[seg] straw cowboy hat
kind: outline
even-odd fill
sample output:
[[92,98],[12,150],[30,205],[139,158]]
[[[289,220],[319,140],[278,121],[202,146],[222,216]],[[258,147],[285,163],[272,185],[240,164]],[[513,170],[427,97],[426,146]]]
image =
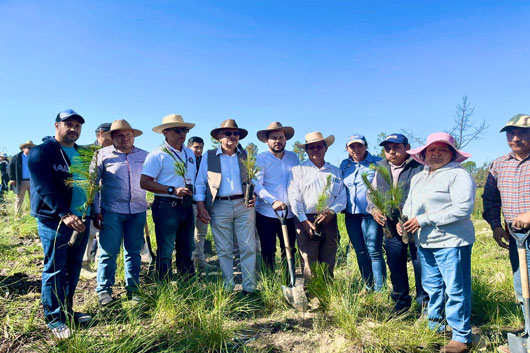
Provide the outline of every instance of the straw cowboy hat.
[[455,152],[455,157],[454,161],[458,162],[458,163],[462,162],[471,156],[471,154],[459,150],[455,147],[454,138],[450,134],[443,132],[436,132],[438,133],[433,133],[428,136],[427,141],[425,145],[417,148],[406,151],[411,157],[417,161],[422,164],[427,164],[424,160],[421,155],[424,150],[430,145],[436,142],[441,142],[445,143],[453,148]]
[[31,148],[35,147],[36,146],[31,140],[29,141],[28,141],[24,143],[23,143],[19,146],[20,150],[24,150],[23,149],[28,147]]
[[136,137],[142,135],[143,133],[142,131],[135,129],[133,129],[129,123],[125,120],[123,119],[118,119],[120,120],[116,120],[110,125],[110,130],[104,133],[103,136],[106,138],[111,138],[111,135],[113,131],[122,130],[132,130],[134,137]]
[[285,127],[279,122],[271,122],[265,130],[261,130],[257,132],[257,138],[262,142],[266,142],[267,140],[267,133],[273,131],[284,131],[286,139],[287,140],[291,139],[294,135],[294,130],[292,127],[286,126]]
[[169,114],[163,118],[162,123],[161,125],[156,126],[151,130],[157,133],[162,133],[162,131],[169,128],[180,127],[184,127],[190,129],[194,127],[195,125],[194,123],[190,123],[184,122],[183,118],[181,115],[173,114]]
[[317,142],[323,141],[326,143],[327,147],[331,146],[334,142],[336,138],[332,135],[327,136],[329,137],[324,138],[321,132],[312,132],[305,135],[305,140],[306,142],[304,144],[300,143],[295,143],[296,146],[303,149],[309,144]]
[[248,135],[248,131],[244,129],[238,127],[238,126],[234,119],[227,119],[222,122],[219,128],[216,128],[211,131],[211,136],[216,139],[219,140],[218,135],[221,130],[228,129],[235,129],[239,130],[240,136],[240,140],[244,138]]

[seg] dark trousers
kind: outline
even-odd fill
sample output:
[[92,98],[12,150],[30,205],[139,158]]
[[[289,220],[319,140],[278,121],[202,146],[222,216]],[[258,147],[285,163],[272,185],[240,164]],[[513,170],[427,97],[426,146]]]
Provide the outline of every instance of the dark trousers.
[[154,220],[157,245],[157,270],[160,279],[170,277],[172,270],[171,260],[173,250],[176,250],[176,267],[179,274],[184,275],[195,273],[192,258],[192,253],[194,249],[194,215],[192,205],[184,206],[175,199],[167,197],[156,197],[152,206],[153,222]]
[[73,298],[78,281],[81,269],[83,255],[88,241],[89,225],[90,219],[85,223],[87,227],[82,239],[81,244],[72,246],[67,244],[72,234],[73,230],[62,223],[59,225],[59,220],[38,219],[38,230],[44,254],[44,264],[42,274],[42,279],[41,298],[44,310],[45,322],[50,323],[60,321],[66,323],[67,315],[72,313]]
[[412,261],[414,273],[416,289],[416,302],[421,305],[428,301],[428,294],[423,290],[421,279],[421,267],[420,260],[417,254],[417,249],[414,243],[404,244],[400,236],[395,236],[391,238],[384,238],[385,251],[387,256],[387,262],[390,272],[390,277],[392,285],[391,297],[395,304],[396,309],[400,309],[406,307],[410,307],[412,301],[409,292],[410,289],[407,269],[408,251],[410,255]]
[[[284,262],[286,257],[285,252],[285,247],[280,219],[276,218],[273,218],[262,215],[258,212],[256,212],[256,226],[260,238],[261,248],[261,254],[264,262],[267,267],[273,271],[275,263],[276,239],[278,237],[280,245],[282,262]],[[294,221],[294,217],[286,220],[286,224],[288,229],[288,234],[291,251],[291,256],[294,258],[296,250],[295,249],[296,233]]]

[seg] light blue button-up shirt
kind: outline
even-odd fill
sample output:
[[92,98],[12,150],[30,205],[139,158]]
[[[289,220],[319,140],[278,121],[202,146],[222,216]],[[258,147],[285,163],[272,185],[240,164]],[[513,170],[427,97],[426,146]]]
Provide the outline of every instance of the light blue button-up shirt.
[[374,156],[368,152],[364,160],[360,162],[356,162],[350,157],[342,161],[340,167],[347,192],[348,199],[347,201],[346,212],[353,214],[368,214],[367,210],[367,188],[362,179],[362,176],[365,172],[370,183],[375,175],[375,170],[370,168],[370,165],[378,163],[382,158]]
[[141,149],[135,147],[128,153],[123,153],[111,145],[103,148],[98,151],[97,162],[98,180],[101,180],[101,191],[96,197],[94,203],[94,213],[101,213],[101,209],[122,214],[135,214],[147,211],[146,193],[140,186],[140,178],[142,173],[143,165],[148,153]]

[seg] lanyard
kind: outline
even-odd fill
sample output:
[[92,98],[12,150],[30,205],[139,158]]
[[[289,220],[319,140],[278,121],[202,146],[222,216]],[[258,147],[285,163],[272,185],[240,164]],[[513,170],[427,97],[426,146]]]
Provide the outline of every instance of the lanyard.
[[188,167],[187,160],[188,162],[188,158],[187,153],[184,146],[182,146],[183,151],[185,155],[185,160],[183,161],[181,157],[176,152],[167,142],[164,142],[164,143],[168,150],[169,152],[170,150],[171,154],[179,160],[186,165],[186,169]]

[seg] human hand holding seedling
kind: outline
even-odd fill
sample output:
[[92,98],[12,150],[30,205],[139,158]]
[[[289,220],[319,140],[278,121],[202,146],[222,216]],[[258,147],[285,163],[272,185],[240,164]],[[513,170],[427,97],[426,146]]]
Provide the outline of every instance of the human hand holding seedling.
[[181,197],[189,196],[193,196],[193,194],[191,190],[190,190],[186,187],[176,187],[174,191],[174,195]]
[[321,224],[325,224],[331,221],[332,220],[334,215],[335,215],[333,211],[329,209],[327,209],[322,213],[318,215],[315,219],[314,224],[318,225]]
[[[420,225],[416,217],[413,218],[403,223],[403,227],[407,232],[412,233],[416,232],[420,227]],[[402,230],[400,226],[399,228],[401,231],[399,234],[401,235],[402,233]]]
[[73,214],[66,214],[68,215],[64,216],[62,220],[65,225],[71,228],[80,233],[85,231],[85,226],[81,219],[77,216]]
[[379,225],[384,226],[387,219],[384,215],[378,208],[372,210],[372,215],[374,219]]

